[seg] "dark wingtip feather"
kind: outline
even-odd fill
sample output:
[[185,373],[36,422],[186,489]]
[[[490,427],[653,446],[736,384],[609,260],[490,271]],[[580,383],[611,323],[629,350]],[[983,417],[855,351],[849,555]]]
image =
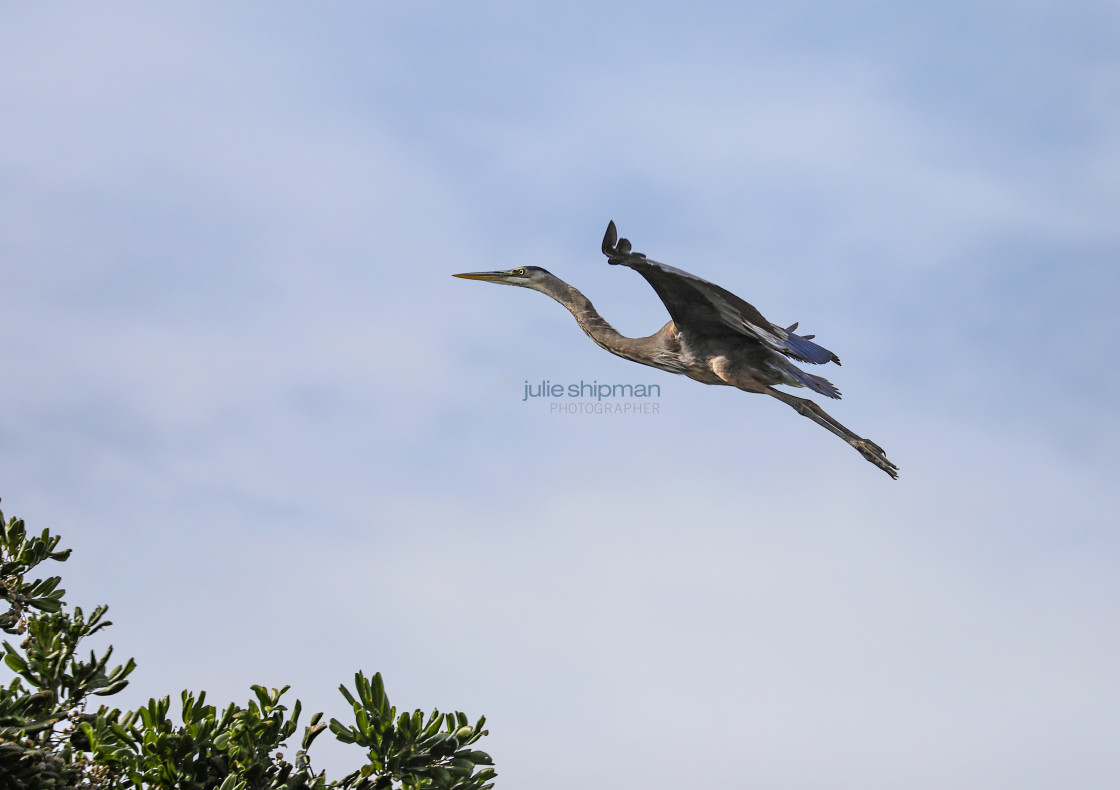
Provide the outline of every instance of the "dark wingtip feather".
[[602,252],[609,257],[614,253],[617,242],[617,230],[614,222],[610,219],[602,244]]
[[631,242],[625,238],[619,238],[615,224],[612,219],[609,223],[602,245],[602,253],[607,256],[609,264],[619,264],[630,265],[638,259],[645,259],[644,254],[633,252]]

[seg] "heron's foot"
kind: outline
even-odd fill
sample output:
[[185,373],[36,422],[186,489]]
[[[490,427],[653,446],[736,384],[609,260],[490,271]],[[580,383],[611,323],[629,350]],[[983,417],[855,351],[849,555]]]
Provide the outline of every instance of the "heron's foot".
[[893,479],[897,479],[898,475],[898,467],[887,459],[884,451],[877,444],[865,439],[859,439],[851,442],[852,446],[859,451],[864,458],[886,472]]

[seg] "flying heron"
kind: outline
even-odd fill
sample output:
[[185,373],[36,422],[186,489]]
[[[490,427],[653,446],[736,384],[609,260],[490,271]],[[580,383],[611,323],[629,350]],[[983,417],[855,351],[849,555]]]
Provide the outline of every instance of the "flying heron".
[[610,264],[627,266],[645,277],[665,305],[672,320],[651,336],[639,338],[623,337],[603,318],[581,292],[541,267],[527,266],[503,271],[464,273],[452,276],[528,288],[548,295],[570,311],[583,331],[599,346],[620,357],[712,385],[730,385],[747,392],[770,395],[849,443],[865,458],[895,479],[899,471],[879,446],[847,429],[811,400],[795,396],[774,388],[777,384],[808,389],[837,400],[841,393],[825,378],[805,372],[790,360],[816,364],[841,363],[835,354],[812,341],[813,335],[795,335],[796,323],[784,329],[766,320],[755,307],[719,286],[691,274],[632,251],[631,242],[618,238],[615,223],[610,221],[601,247]]

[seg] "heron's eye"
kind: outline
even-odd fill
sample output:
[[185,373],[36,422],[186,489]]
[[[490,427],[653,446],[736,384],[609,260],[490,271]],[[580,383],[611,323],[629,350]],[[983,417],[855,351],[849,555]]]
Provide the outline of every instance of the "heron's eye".
[[525,274],[525,269],[521,268],[514,271],[519,276],[524,276]]

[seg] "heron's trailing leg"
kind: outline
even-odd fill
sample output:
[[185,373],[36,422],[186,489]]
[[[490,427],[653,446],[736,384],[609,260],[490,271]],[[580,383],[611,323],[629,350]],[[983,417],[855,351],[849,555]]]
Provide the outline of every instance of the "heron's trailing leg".
[[764,391],[792,407],[800,414],[812,420],[841,438],[859,451],[864,458],[877,466],[893,478],[897,479],[899,468],[888,460],[883,450],[876,444],[855,434],[829,415],[817,404],[810,400],[794,396],[776,389],[767,387]]
[[807,417],[841,438],[860,452],[863,457],[889,474],[892,478],[897,479],[898,468],[886,458],[884,451],[877,445],[853,433],[825,412],[821,407],[811,400],[794,396],[766,385],[748,373],[744,373],[726,356],[721,356],[711,360],[710,369],[720,380],[743,391],[770,395],[792,407],[800,414]]

